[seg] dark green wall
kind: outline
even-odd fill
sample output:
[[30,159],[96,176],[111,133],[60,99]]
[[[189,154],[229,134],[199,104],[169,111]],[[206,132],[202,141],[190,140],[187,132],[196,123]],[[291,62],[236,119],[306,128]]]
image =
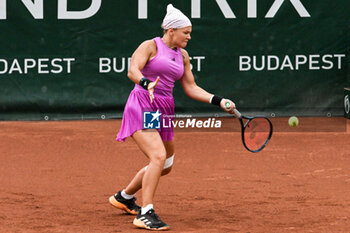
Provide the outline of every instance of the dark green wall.
[[[6,12],[6,19],[0,20],[0,120],[73,119],[108,118],[121,117],[125,103],[133,84],[126,76],[127,70],[127,59],[142,41],[162,35],[160,25],[165,14],[166,4],[172,3],[191,18],[193,26],[192,39],[186,48],[192,58],[193,70],[197,84],[210,92],[232,99],[243,112],[283,115],[325,115],[329,112],[333,115],[343,115],[344,103],[344,87],[350,86],[349,69],[349,10],[350,2],[346,0],[299,0],[311,17],[301,17],[289,0],[285,0],[273,18],[265,18],[267,13],[275,1],[271,0],[257,0],[256,17],[247,17],[248,1],[225,0],[236,18],[225,18],[217,2],[213,0],[192,0],[193,4],[200,3],[200,16],[191,17],[191,9],[195,8],[189,0],[158,1],[139,1],[148,3],[147,19],[138,19],[138,0],[102,0],[100,8],[92,17],[85,19],[58,19],[58,1],[44,1],[43,19],[35,19],[22,2],[6,0],[6,10],[0,8],[1,12]],[[177,112],[196,113],[214,113],[218,111],[216,107],[190,100],[183,92],[178,82],[174,90]],[[272,57],[274,70],[268,70],[265,59],[265,68],[259,71],[255,69],[244,70],[240,69],[240,60],[241,56],[247,56],[252,60],[256,56],[258,68],[262,66],[262,57]],[[117,68],[122,69],[122,59],[125,59],[125,68],[120,72],[99,72],[99,58],[117,58]],[[68,11],[81,11],[89,8],[92,0],[68,1]],[[38,67],[30,68],[24,73],[24,59],[34,59],[37,63],[40,58],[49,58],[42,61],[42,71],[38,72]],[[51,61],[56,58],[74,58],[68,73],[67,62],[56,61],[53,67]],[[306,57],[309,61],[296,69],[295,58],[297,54],[302,59]],[[28,64],[32,64],[33,60],[26,60]],[[274,63],[279,59],[279,67]],[[310,65],[310,57],[314,63]]]

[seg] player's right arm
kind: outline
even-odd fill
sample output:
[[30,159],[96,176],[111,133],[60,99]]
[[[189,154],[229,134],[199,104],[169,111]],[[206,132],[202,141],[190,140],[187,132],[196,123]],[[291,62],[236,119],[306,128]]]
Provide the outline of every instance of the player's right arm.
[[[136,84],[140,84],[140,81],[143,77],[143,73],[142,75],[141,71],[149,60],[156,56],[157,50],[155,42],[152,40],[147,40],[142,43],[135,51],[132,56],[129,70],[128,71],[128,78]],[[149,83],[147,87],[147,89],[149,93],[150,102],[152,103],[155,98],[153,93],[156,86],[159,81],[159,77],[154,81]]]
[[147,40],[140,44],[140,45],[135,51],[132,56],[130,65],[127,76],[132,81],[138,85],[141,79],[142,77],[143,79],[143,73],[142,75],[141,71],[148,61],[153,57],[154,57],[157,52],[156,43],[152,40]]

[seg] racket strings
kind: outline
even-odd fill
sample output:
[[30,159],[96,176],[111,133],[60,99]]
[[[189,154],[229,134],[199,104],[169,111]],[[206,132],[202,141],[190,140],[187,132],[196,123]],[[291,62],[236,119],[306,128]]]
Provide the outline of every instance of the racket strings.
[[259,149],[264,146],[266,142],[269,138],[271,128],[270,124],[267,119],[263,118],[253,118],[248,124],[245,128],[244,136],[244,140],[246,145],[249,149],[254,151]]

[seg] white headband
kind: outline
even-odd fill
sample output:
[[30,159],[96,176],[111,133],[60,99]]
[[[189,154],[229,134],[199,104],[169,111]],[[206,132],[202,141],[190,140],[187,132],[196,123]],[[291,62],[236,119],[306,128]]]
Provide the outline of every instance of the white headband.
[[167,13],[164,19],[162,24],[162,28],[166,30],[170,28],[174,28],[174,29],[187,27],[192,25],[188,17],[184,15],[181,11],[177,9],[171,4],[170,3],[167,7]]

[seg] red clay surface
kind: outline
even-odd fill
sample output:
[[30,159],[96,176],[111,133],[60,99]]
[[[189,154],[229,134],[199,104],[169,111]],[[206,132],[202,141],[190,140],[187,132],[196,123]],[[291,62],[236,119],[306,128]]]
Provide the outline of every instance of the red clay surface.
[[[274,133],[271,143],[261,152],[254,154],[246,151],[242,145],[239,132],[185,132],[177,131],[175,135],[176,154],[173,170],[168,176],[161,178],[155,198],[155,210],[170,227],[173,232],[350,232],[350,120],[343,121],[343,129],[336,132],[303,132],[303,123],[293,132],[284,132],[283,127],[288,128],[286,119],[274,119],[274,125],[281,128]],[[149,232],[144,230],[136,229],[132,224],[133,216],[126,215],[108,203],[108,197],[125,186],[135,173],[146,164],[147,160],[131,139],[122,144],[115,141],[115,136],[120,124],[120,120],[101,121],[22,122],[0,122],[0,232]],[[334,124],[337,118],[313,118],[314,127]],[[140,193],[136,195],[140,204],[142,199]]]

